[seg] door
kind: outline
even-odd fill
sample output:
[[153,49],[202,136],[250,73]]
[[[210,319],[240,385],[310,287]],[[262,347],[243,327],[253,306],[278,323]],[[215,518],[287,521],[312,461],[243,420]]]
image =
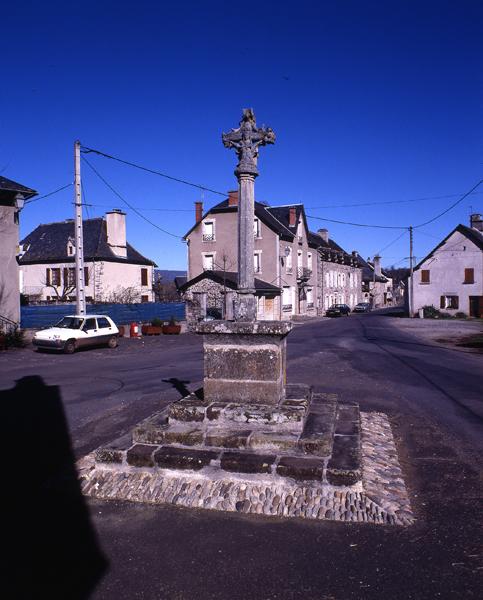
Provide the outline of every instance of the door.
[[469,296],[469,316],[479,318],[483,317],[483,296]]
[[274,299],[272,298],[265,297],[265,304],[264,319],[267,320],[274,320]]
[[95,318],[87,318],[84,322],[82,329],[83,333],[82,337],[78,341],[79,345],[83,346],[87,346],[92,345],[98,342],[97,331],[97,324]]

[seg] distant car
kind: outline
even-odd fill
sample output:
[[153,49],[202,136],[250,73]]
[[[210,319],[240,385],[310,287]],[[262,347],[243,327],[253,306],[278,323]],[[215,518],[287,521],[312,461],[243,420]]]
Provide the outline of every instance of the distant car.
[[370,311],[370,303],[368,302],[362,302],[360,303],[359,303],[354,307],[353,312],[358,313],[366,312]]
[[117,347],[119,330],[110,317],[103,315],[69,315],[64,317],[53,327],[36,332],[32,340],[33,345],[39,348],[63,351],[64,353],[71,354],[77,349],[81,347],[102,345],[107,344],[108,347],[113,348]]
[[346,304],[335,304],[330,307],[330,308],[326,310],[326,316],[331,317],[339,317],[343,315],[349,316],[349,315],[351,311],[350,307]]

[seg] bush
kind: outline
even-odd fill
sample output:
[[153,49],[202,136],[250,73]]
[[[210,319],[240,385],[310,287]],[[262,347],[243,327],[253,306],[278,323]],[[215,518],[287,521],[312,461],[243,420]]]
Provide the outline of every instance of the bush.
[[14,330],[4,335],[5,339],[5,344],[7,348],[12,347],[22,348],[26,346],[26,342],[25,340],[23,331],[19,329],[14,329]]
[[151,325],[155,327],[161,327],[163,326],[163,322],[159,317],[155,317],[151,322]]
[[438,318],[442,318],[442,313],[432,305],[430,306],[428,305],[423,307],[423,310],[424,318],[434,319]]
[[467,317],[466,313],[462,312],[458,312],[455,314],[455,318],[463,319],[467,318]]

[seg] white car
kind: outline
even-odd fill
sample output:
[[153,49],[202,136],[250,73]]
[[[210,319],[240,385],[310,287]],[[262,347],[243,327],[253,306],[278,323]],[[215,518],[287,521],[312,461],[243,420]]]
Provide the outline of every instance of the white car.
[[64,317],[53,327],[36,332],[32,340],[33,345],[40,348],[60,350],[68,354],[74,353],[76,349],[82,347],[106,344],[111,348],[115,348],[118,343],[118,337],[119,331],[117,327],[110,317],[103,315],[69,315]]

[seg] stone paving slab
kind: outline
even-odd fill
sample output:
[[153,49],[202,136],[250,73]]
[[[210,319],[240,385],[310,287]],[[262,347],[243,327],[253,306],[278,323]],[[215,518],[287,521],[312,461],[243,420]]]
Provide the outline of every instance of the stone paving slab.
[[[397,453],[389,422],[386,416],[380,413],[361,413],[362,480],[352,485],[334,486],[320,479],[298,480],[292,475],[300,472],[300,465],[290,464],[290,460],[271,463],[270,473],[228,473],[219,468],[219,453],[209,450],[163,447],[155,451],[141,448],[138,455],[149,461],[153,460],[158,464],[156,468],[134,466],[112,462],[96,463],[94,452],[78,462],[79,473],[83,494],[101,499],[119,499],[156,504],[172,503],[179,506],[274,516],[384,524],[411,525],[414,520],[397,457]],[[323,461],[317,464],[317,458],[311,457],[304,465],[303,469],[323,470]],[[267,454],[258,465],[268,464],[273,457]],[[286,471],[280,476],[278,468]],[[185,470],[178,470],[182,464]]]

